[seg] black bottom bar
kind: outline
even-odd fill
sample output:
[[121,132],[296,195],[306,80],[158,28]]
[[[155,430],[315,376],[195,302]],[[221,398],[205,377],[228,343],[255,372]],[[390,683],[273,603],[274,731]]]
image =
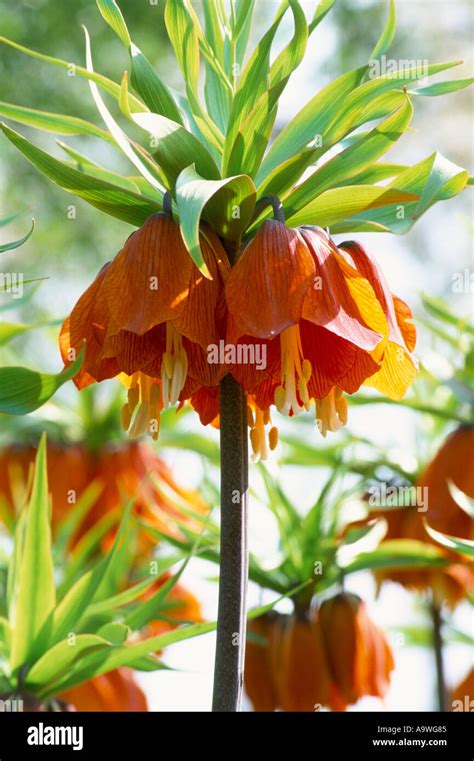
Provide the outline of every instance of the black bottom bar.
[[256,748],[263,749],[268,759],[273,749],[282,751],[282,745],[310,758],[327,759],[345,752],[348,758],[410,759],[455,759],[459,761],[473,761],[473,713],[376,713],[254,714],[168,713],[142,714],[44,713],[0,713],[0,761],[14,761],[32,758],[86,759],[123,758],[130,754],[130,758],[155,758],[174,749],[181,757],[188,751],[193,754],[209,752],[215,746],[213,732],[225,755],[227,736],[229,753],[235,755],[237,748],[255,754]]

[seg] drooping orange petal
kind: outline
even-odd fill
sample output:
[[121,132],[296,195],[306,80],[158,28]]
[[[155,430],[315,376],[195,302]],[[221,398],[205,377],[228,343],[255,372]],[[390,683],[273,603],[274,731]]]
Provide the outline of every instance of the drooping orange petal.
[[198,412],[201,423],[204,425],[212,424],[217,425],[219,414],[219,391],[218,387],[206,388],[208,387],[198,387],[193,393],[188,395],[192,407]]
[[208,345],[217,343],[222,335],[222,330],[219,326],[219,319],[222,306],[224,280],[230,268],[226,254],[218,237],[208,226],[203,226],[200,236],[201,253],[213,280],[204,277],[193,263],[189,286],[189,292],[183,306],[177,317],[173,318],[173,324],[178,333],[186,337],[206,350]]
[[412,359],[406,350],[394,343],[388,342],[386,346],[380,368],[375,374],[371,376],[365,381],[365,385],[373,387],[389,398],[397,400],[401,399],[415,379],[417,375],[417,369]]
[[[255,711],[260,712],[274,711],[278,706],[279,702],[275,680],[276,675],[272,667],[272,642],[275,628],[278,624],[277,614],[271,613],[257,618],[249,622],[248,631],[259,637],[260,641],[254,641],[251,637],[247,637],[245,656],[244,683],[246,692],[252,704]],[[281,664],[276,664],[279,669]]]
[[326,705],[329,699],[330,679],[320,626],[317,620],[306,620],[294,614],[290,619],[282,635],[281,650],[281,678],[279,684],[281,707],[287,711],[293,711],[314,712],[320,706]]
[[387,333],[387,324],[375,294],[369,282],[339,255],[336,248],[325,231],[315,227],[301,227],[300,231],[314,259],[316,270],[316,276],[313,287],[307,290],[303,306],[303,317],[317,325],[321,326],[359,347],[368,351],[373,350]]
[[102,350],[102,358],[114,357],[119,370],[129,375],[141,370],[153,361],[159,363],[166,348],[166,327],[162,324],[151,329],[142,335],[138,335],[129,331],[120,330],[117,334],[106,336]]
[[[383,272],[374,259],[370,258],[362,246],[358,242],[350,241],[342,244],[338,247],[350,256],[357,269],[371,284],[374,290],[386,317],[389,329],[387,342],[384,351],[380,368],[374,375],[367,379],[366,384],[375,388],[388,397],[394,399],[401,399],[417,375],[417,365],[405,340],[398,321],[394,300]],[[411,346],[415,337],[401,303],[399,303],[399,318],[404,324],[404,329]]]
[[297,231],[288,228],[281,222],[269,220],[263,223],[254,237],[247,245],[227,278],[226,293],[228,307],[242,334],[247,334],[261,338],[270,338],[280,333],[286,328],[299,323],[305,293],[311,285],[315,270],[312,258],[303,240]]
[[193,264],[182,239],[179,225],[162,212],[149,218],[142,227],[131,235],[111,265],[104,283],[104,292],[112,317],[120,328],[142,335],[155,326],[165,321],[177,317],[184,308],[189,291],[189,285]]
[[416,486],[426,488],[428,497],[428,508],[425,515],[429,524],[435,529],[447,534],[467,539],[474,539],[474,523],[469,515],[457,504],[450,490],[450,481],[470,499],[474,499],[474,470],[473,466],[474,442],[474,426],[461,426],[450,435],[417,480]]
[[103,339],[106,333],[109,317],[107,306],[103,301],[102,288],[104,280],[110,265],[107,264],[80,298],[62,327],[59,340],[62,357],[66,365],[71,364],[80,351],[85,341],[85,358],[81,370],[73,380],[80,389],[95,381],[99,381],[116,376],[119,371],[116,361],[112,358],[102,359],[101,355]]
[[405,344],[410,352],[414,351],[416,344],[417,333],[413,320],[413,315],[412,311],[406,302],[393,294],[393,300],[397,322],[403,337]]
[[311,361],[312,371],[307,387],[311,398],[323,399],[336,384],[349,393],[356,391],[368,375],[372,374],[378,366],[367,353],[361,350],[348,341],[324,328],[303,319],[300,324],[300,332],[304,356]]

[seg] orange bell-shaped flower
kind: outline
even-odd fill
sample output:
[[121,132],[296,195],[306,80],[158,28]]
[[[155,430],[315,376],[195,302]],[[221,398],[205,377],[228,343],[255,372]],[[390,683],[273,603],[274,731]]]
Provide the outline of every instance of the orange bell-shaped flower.
[[178,224],[165,213],[159,213],[149,218],[142,227],[130,236],[115,259],[104,266],[95,280],[79,300],[63,326],[60,337],[61,352],[66,365],[74,360],[85,341],[86,349],[84,364],[75,381],[78,388],[121,374],[128,389],[128,402],[122,413],[122,425],[135,437],[148,430],[156,439],[160,409],[194,394],[199,387],[217,385],[223,372],[221,366],[207,362],[207,347],[218,342],[225,333],[224,280],[229,268],[227,257],[218,237],[209,227],[202,227],[200,240],[203,257],[212,279],[205,278],[192,261],[185,247]]
[[279,653],[279,667],[278,687],[281,709],[292,712],[311,712],[319,710],[323,706],[329,704],[332,689],[331,678],[319,619],[310,613],[301,614],[298,612],[289,618],[282,632]]
[[[391,295],[381,274],[371,259],[363,272],[357,256],[351,262],[347,250],[339,250],[325,231],[315,227],[287,228],[281,220],[271,220],[263,223],[254,237],[246,246],[226,280],[226,298],[229,312],[227,342],[239,344],[260,343],[267,356],[266,366],[233,366],[231,372],[263,412],[273,404],[284,415],[297,415],[314,404],[319,428],[324,437],[328,430],[336,430],[347,422],[347,405],[342,393],[353,393],[367,380],[373,378],[383,369],[386,376],[396,373],[397,383],[386,384],[387,393],[398,398],[413,379],[417,369],[409,351],[415,342],[409,307]],[[394,371],[392,354],[399,361],[394,347],[398,340],[403,371]],[[403,326],[405,339],[401,337],[397,316]]]
[[244,683],[246,692],[256,712],[270,712],[276,710],[279,706],[279,700],[276,680],[278,671],[281,667],[278,656],[281,636],[282,622],[284,617],[275,612],[271,611],[249,622],[245,656]]
[[456,501],[452,493],[452,486],[456,487],[470,499],[474,499],[474,470],[473,466],[474,448],[474,426],[461,426],[448,437],[438,452],[417,480],[417,486],[426,487],[428,496],[428,509],[426,513],[426,519],[431,527],[444,533],[458,537],[468,539],[474,539],[474,523],[472,519]]
[[350,593],[341,593],[321,603],[319,610],[319,618],[324,645],[335,690],[331,698],[330,705],[333,710],[343,710],[364,696],[384,697],[388,691],[391,673],[394,667],[394,661],[391,649],[382,630],[369,618],[365,604],[358,596]]
[[133,670],[123,667],[118,669],[102,674],[74,687],[59,695],[59,699],[71,705],[79,712],[148,712],[147,700],[143,692],[134,679]]
[[451,694],[451,707],[453,711],[458,712],[472,712],[474,709],[474,669],[472,666],[465,678],[455,687]]

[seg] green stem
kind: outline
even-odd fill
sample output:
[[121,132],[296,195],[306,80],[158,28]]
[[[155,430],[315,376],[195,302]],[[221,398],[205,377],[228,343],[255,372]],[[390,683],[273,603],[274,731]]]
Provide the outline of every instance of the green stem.
[[447,711],[447,694],[445,682],[442,631],[442,619],[440,609],[436,602],[432,600],[431,608],[431,612],[433,627],[433,643],[435,658],[436,677],[438,710],[441,712]]
[[228,712],[239,711],[242,689],[246,628],[246,593],[248,573],[247,528],[248,457],[247,432],[247,405],[246,398],[240,386],[231,375],[227,375],[220,384],[221,490],[220,570],[217,633],[214,679],[213,711]]

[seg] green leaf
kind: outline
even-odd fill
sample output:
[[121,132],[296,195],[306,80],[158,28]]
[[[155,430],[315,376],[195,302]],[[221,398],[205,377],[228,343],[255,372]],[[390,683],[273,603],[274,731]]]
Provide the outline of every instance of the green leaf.
[[[193,165],[181,171],[176,184],[176,199],[178,207],[182,235],[189,252],[195,263],[205,275],[209,276],[200,248],[199,237],[199,228],[201,217],[208,221],[217,233],[228,240],[237,242],[250,222],[255,209],[256,191],[251,179],[244,175],[213,181],[203,179],[195,170]],[[236,208],[239,212],[239,219],[233,219]]]
[[42,435],[36,458],[34,478],[31,497],[27,513],[24,543],[19,570],[18,591],[15,605],[12,609],[9,622],[12,630],[12,643],[10,663],[13,671],[17,669],[28,662],[32,662],[48,640],[55,603],[55,587],[51,543],[51,531],[49,515],[49,504],[46,462],[46,436]]
[[27,513],[27,509],[22,509],[17,519],[14,529],[14,538],[13,551],[11,555],[8,567],[7,584],[6,594],[9,619],[12,620],[17,605],[18,591],[18,583],[20,576],[20,571],[24,547],[25,531]]
[[143,177],[126,177],[110,170],[108,170],[97,164],[90,159],[59,140],[55,141],[65,153],[72,158],[75,163],[74,168],[91,176],[97,177],[107,182],[123,188],[133,193],[137,194],[142,193],[162,202],[162,194],[160,194],[145,182],[141,185]]
[[434,84],[409,90],[410,94],[421,96],[437,96],[447,94],[458,91],[467,87],[474,83],[474,78],[470,76],[470,78],[438,82]]
[[31,324],[23,324],[2,322],[0,325],[0,346],[3,346],[19,335],[31,330],[37,329],[43,326],[41,323]]
[[[468,172],[460,167],[444,158],[440,153],[434,152],[430,158],[431,165],[422,190],[419,201],[414,212],[413,219],[418,219],[432,204],[437,196],[449,185],[450,189],[457,193],[461,191],[466,185],[468,177]],[[398,178],[403,184],[404,176]]]
[[[101,116],[118,146],[127,157],[131,161],[141,174],[150,184],[155,189],[162,191],[162,187],[155,177],[143,163],[134,150],[128,137],[122,130],[112,116],[105,104],[95,83],[90,80],[89,85],[94,101]],[[83,26],[86,44],[86,62],[87,70],[92,72],[93,68],[90,39],[87,29]],[[121,87],[119,98],[119,102],[121,102],[123,93]]]
[[120,9],[114,0],[96,0],[100,12],[104,19],[115,32],[122,42],[125,47],[129,48],[131,44],[131,39],[124,19]]
[[81,619],[85,614],[88,606],[92,601],[101,584],[106,582],[113,562],[122,543],[127,529],[134,498],[126,505],[122,519],[111,550],[95,567],[80,577],[68,590],[66,594],[55,610],[52,635],[52,641],[56,642],[62,639],[73,626],[78,627]]
[[25,682],[27,688],[34,692],[52,682],[62,675],[67,674],[71,668],[87,654],[103,652],[110,648],[110,642],[103,637],[95,634],[77,634],[74,638],[63,640],[46,651],[32,667],[28,672]]
[[272,170],[298,152],[302,151],[317,135],[321,136],[325,150],[333,144],[339,141],[352,129],[360,125],[361,116],[377,97],[390,90],[412,84],[414,80],[435,74],[460,64],[459,61],[437,64],[431,64],[427,67],[415,67],[386,76],[371,79],[363,84],[359,83],[369,67],[361,67],[345,74],[329,84],[308,103],[281,132],[273,143],[264,160],[257,177],[257,184],[261,183]]
[[319,0],[311,22],[309,26],[309,33],[311,34],[314,30],[324,18],[334,5],[335,0]]
[[[210,61],[206,60],[205,99],[209,114],[219,128],[222,133],[226,132],[230,109],[232,93]],[[224,62],[224,46],[216,4],[205,2],[203,6],[205,25],[205,37],[221,66]]]
[[131,83],[133,87],[139,94],[145,103],[152,112],[163,115],[181,124],[183,120],[181,112],[168,88],[157,75],[153,67],[146,57],[133,42],[130,48],[130,53],[132,65],[131,72]]
[[118,5],[114,0],[96,0],[99,9],[103,17],[129,51],[131,59],[131,84],[151,111],[161,114],[182,124],[181,114],[169,90],[157,75],[153,67],[146,57],[132,41],[125,21]]
[[[0,35],[0,43],[3,43],[32,57],[53,64],[71,71],[78,75],[96,83],[106,92],[119,101],[120,95],[120,85],[104,76],[95,72],[90,72],[85,68],[71,62],[45,55],[30,49]],[[141,102],[136,97],[131,96],[132,105],[139,110],[143,107]]]
[[448,549],[453,550],[460,554],[474,559],[474,541],[460,538],[452,536],[436,530],[430,526],[424,518],[424,527],[428,533],[436,543]]
[[47,112],[11,104],[4,102],[0,102],[0,114],[9,119],[22,124],[58,134],[69,135],[85,134],[94,136],[113,144],[114,142],[109,132],[100,128],[95,125],[80,118],[66,115]]
[[21,135],[3,124],[2,129],[9,140],[39,169],[50,179],[64,189],[75,194],[96,208],[110,215],[136,226],[141,226],[149,216],[161,210],[161,205],[150,199],[129,191],[81,171],[75,169],[66,163],[54,158],[29,142]]
[[449,479],[448,484],[449,491],[452,498],[456,503],[458,507],[464,511],[471,519],[474,519],[474,500],[467,494],[456,486],[456,485],[453,481]]
[[387,52],[392,42],[396,28],[396,13],[394,0],[390,0],[390,8],[388,20],[382,34],[377,43],[370,56],[370,60],[378,59]]
[[287,223],[293,227],[309,224],[325,227],[332,225],[356,214],[381,207],[408,202],[417,199],[417,195],[394,188],[387,188],[369,185],[355,185],[328,190],[323,193],[305,207],[288,216]]
[[23,245],[29,238],[33,232],[35,224],[35,220],[33,218],[31,228],[27,234],[21,238],[15,241],[0,245],[0,253],[15,249]]
[[291,194],[287,211],[290,216],[307,205],[322,192],[343,181],[347,184],[353,176],[369,167],[371,163],[387,152],[406,130],[413,116],[413,108],[408,98],[403,105],[366,135],[356,140],[348,147],[317,170]]
[[303,151],[316,136],[322,133],[338,103],[343,103],[348,95],[358,85],[361,75],[366,71],[364,66],[339,77],[324,88],[311,100],[304,107],[283,129],[273,142],[265,158],[257,175],[257,185],[261,184],[270,173],[297,153]]
[[100,627],[97,633],[99,636],[104,638],[109,641],[114,645],[120,645],[124,644],[130,635],[130,628],[125,624],[117,622],[110,622]]
[[233,99],[225,145],[223,160],[223,167],[227,166],[229,157],[241,126],[250,114],[260,97],[269,87],[270,55],[273,41],[287,8],[283,3],[278,12],[275,20],[270,28],[261,39],[240,76],[235,94]]
[[[437,201],[448,199],[456,195],[466,187],[468,176],[467,171],[447,160],[440,154],[436,152],[430,156],[399,174],[387,187],[414,194],[418,199],[403,203],[401,215],[399,202],[392,204],[386,204],[381,208],[362,210],[356,214],[353,219],[347,221],[345,232],[354,231],[361,229],[359,225],[369,222],[381,225],[392,233],[403,234],[410,230],[420,216]],[[341,230],[333,229],[333,233]]]
[[41,406],[66,382],[74,377],[82,365],[84,354],[83,348],[75,361],[67,369],[56,375],[45,374],[22,367],[6,367],[0,368],[0,412],[18,415],[24,415],[29,413]]
[[225,175],[245,173],[252,177],[256,174],[271,134],[276,116],[279,99],[292,73],[300,63],[305,53],[308,37],[308,29],[305,16],[297,0],[289,0],[294,19],[294,34],[288,45],[284,48],[270,67],[268,74],[268,89],[264,90],[247,116],[241,119],[239,128],[235,135],[233,144],[231,144],[231,137],[227,137],[224,158]]
[[235,23],[233,26],[231,34],[232,40],[232,46],[235,51],[235,56],[229,55],[230,63],[235,63],[241,67],[246,54],[253,18],[256,0],[237,0],[235,8]]
[[45,698],[66,690],[78,684],[87,679],[123,666],[132,665],[141,658],[172,644],[213,631],[216,627],[215,621],[184,626],[163,634],[142,641],[136,644],[111,648],[108,653],[103,651],[86,655],[79,664],[73,665],[65,678],[53,684],[47,686],[38,693],[40,697]]
[[147,131],[156,144],[155,153],[156,160],[164,174],[170,189],[174,190],[178,175],[193,162],[199,174],[206,179],[216,179],[220,176],[219,171],[212,157],[207,150],[196,137],[189,132],[181,125],[157,114],[145,113],[134,113],[133,119],[139,127]]
[[128,605],[139,598],[152,586],[156,583],[156,578],[147,578],[126,590],[103,600],[91,604],[87,609],[87,616],[93,617],[104,613],[115,612],[121,607]]
[[167,31],[186,84],[186,93],[192,113],[197,125],[205,140],[220,155],[223,145],[223,136],[218,128],[202,107],[199,98],[199,80],[200,52],[199,37],[202,33],[199,22],[191,4],[186,0],[166,0],[164,19]]
[[415,540],[396,539],[382,542],[376,550],[361,553],[344,567],[344,574],[356,572],[362,570],[386,569],[423,568],[443,567],[449,562],[441,551],[434,547],[423,542]]

